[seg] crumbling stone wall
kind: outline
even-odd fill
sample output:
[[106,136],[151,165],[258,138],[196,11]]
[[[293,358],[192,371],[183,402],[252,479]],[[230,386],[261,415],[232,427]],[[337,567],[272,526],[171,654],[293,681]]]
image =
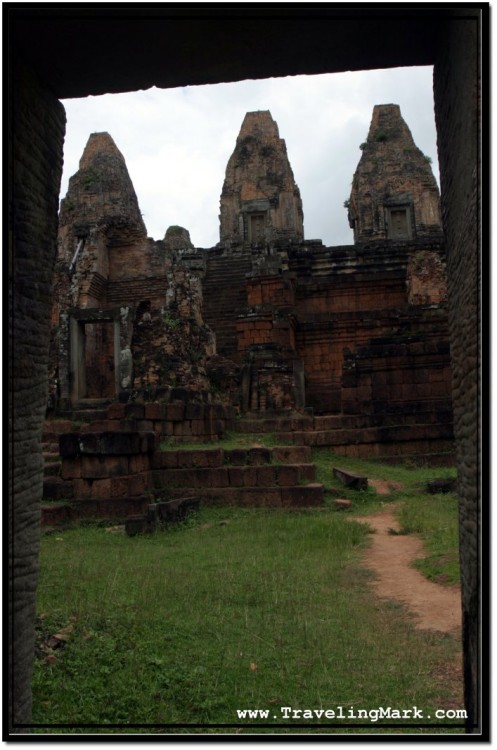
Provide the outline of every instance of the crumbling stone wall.
[[49,406],[67,409],[81,399],[115,398],[139,390],[152,394],[159,388],[174,384],[197,390],[209,389],[209,384],[205,372],[205,360],[215,352],[215,337],[202,320],[202,288],[200,277],[204,271],[185,229],[175,226],[169,228],[163,241],[156,242],[147,236],[135,193],[124,159],[108,133],[91,134],[80,162],[80,170],[70,179],[68,192],[61,205],[57,263],[54,275],[54,300],[52,314],[51,380]]

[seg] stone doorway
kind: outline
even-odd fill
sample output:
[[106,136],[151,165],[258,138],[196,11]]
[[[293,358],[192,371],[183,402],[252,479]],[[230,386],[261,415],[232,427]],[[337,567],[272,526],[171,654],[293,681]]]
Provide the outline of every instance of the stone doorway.
[[71,401],[75,403],[87,399],[115,399],[119,392],[120,331],[119,322],[99,311],[88,316],[79,318],[72,316],[70,326],[70,364],[71,386]]
[[256,214],[249,215],[249,242],[253,243],[257,243],[264,242],[265,236],[265,214],[261,213]]

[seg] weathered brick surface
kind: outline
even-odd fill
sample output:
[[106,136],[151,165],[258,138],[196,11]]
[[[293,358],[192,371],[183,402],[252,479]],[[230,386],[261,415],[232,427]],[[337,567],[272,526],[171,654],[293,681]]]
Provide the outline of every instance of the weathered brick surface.
[[[237,141],[235,149],[228,163],[220,201],[220,238],[223,245],[250,243],[263,243],[280,238],[303,239],[303,215],[301,199],[287,155],[285,143],[279,136],[278,127],[268,111],[246,113]],[[253,215],[260,217],[257,226]]]
[[481,275],[481,247],[479,207],[481,203],[479,166],[481,102],[480,63],[478,56],[480,25],[478,19],[479,11],[473,10],[467,23],[453,23],[434,70],[435,114],[437,126],[443,198],[443,218],[447,241],[447,255],[449,290],[449,315],[453,380],[454,426],[457,450],[458,478],[458,492],[460,500],[460,545],[463,617],[465,701],[470,723],[479,720],[479,638],[480,584],[479,580],[480,558],[480,519],[481,507],[479,474],[481,455],[481,410],[480,393],[481,343],[480,327]]
[[[349,221],[354,231],[355,242],[392,238],[438,234],[442,231],[438,188],[429,163],[426,158],[416,146],[409,129],[401,116],[399,105],[393,104],[375,106],[367,139],[362,145],[363,153],[354,177],[348,208]],[[400,208],[407,208],[409,215],[405,234],[398,229],[390,212]]]

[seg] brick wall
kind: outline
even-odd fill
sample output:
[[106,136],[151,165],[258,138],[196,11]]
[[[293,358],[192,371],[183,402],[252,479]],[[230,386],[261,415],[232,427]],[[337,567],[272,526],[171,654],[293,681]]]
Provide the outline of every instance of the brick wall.
[[481,698],[478,694],[480,585],[479,578],[479,538],[480,530],[479,463],[481,458],[479,385],[481,354],[480,325],[480,298],[481,288],[479,218],[480,152],[479,130],[480,120],[480,85],[478,38],[478,9],[465,9],[464,18],[451,21],[451,31],[445,39],[434,72],[435,112],[437,126],[444,229],[446,234],[449,293],[449,318],[453,374],[454,429],[456,438],[460,505],[460,553],[462,586],[465,698],[470,724],[477,720]]
[[40,500],[42,493],[41,431],[46,408],[51,279],[56,247],[58,199],[62,169],[62,149],[65,127],[65,114],[62,106],[50,92],[40,87],[34,73],[10,58],[12,80],[8,89],[9,99],[7,111],[10,120],[9,161],[9,260],[9,426],[9,531],[9,562],[16,577],[8,578],[12,596],[11,625],[13,637],[9,642],[9,664],[13,690],[10,699],[9,723],[30,721],[31,704],[30,681],[34,636],[35,595],[38,565]]

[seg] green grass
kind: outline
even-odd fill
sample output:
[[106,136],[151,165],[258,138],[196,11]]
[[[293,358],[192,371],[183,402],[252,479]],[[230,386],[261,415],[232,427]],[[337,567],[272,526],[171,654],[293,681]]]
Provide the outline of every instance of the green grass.
[[408,534],[417,533],[424,540],[428,555],[421,560],[415,562],[415,566],[429,579],[442,584],[454,584],[460,581],[460,571],[458,551],[458,510],[457,499],[454,493],[434,495],[420,495],[412,497],[400,507],[398,516],[402,533]]
[[[339,456],[326,449],[313,449],[313,460],[317,468],[317,480],[329,489],[339,490],[342,497],[352,500],[353,506],[347,513],[365,515],[379,510],[387,504],[395,504],[401,534],[418,534],[424,541],[427,555],[413,564],[429,579],[443,585],[459,583],[460,575],[458,548],[458,513],[457,498],[454,493],[432,495],[425,492],[427,483],[434,478],[456,478],[456,467],[411,467],[403,465],[382,464]],[[380,479],[401,484],[401,488],[392,490],[389,495],[378,495],[371,485],[366,491],[348,490],[333,474],[333,467],[341,467],[373,479]],[[327,500],[332,504],[332,495],[328,493]]]
[[[69,723],[75,732],[105,732],[105,727],[76,729],[87,724],[119,724],[126,733],[128,724],[141,724],[140,734],[158,732],[157,724],[203,724],[206,729],[178,728],[179,732],[209,731],[209,724],[238,722],[237,708],[270,708],[281,722],[279,706],[369,709],[384,706],[423,708],[430,716],[433,708],[451,704],[452,686],[434,675],[458,657],[459,645],[454,637],[414,630],[402,606],[376,599],[368,585],[369,575],[359,564],[361,551],[368,540],[367,527],[331,510],[292,512],[258,509],[204,509],[183,525],[149,536],[132,537],[108,533],[101,527],[84,527],[43,536],[38,604],[38,644],[70,623],[74,628],[65,647],[55,650],[56,662],[45,664],[46,652],[38,651],[33,682],[35,723]],[[311,721],[313,733],[363,733],[380,729],[379,724],[354,729],[322,728]],[[242,733],[255,732],[248,719],[241,728],[223,731]],[[277,733],[305,731],[288,722]],[[415,724],[409,729],[399,727],[393,732],[428,732]],[[429,731],[441,733],[457,731],[448,720],[446,727]],[[39,733],[53,733],[54,729],[37,728]]]
[[179,450],[183,450],[187,451],[220,448],[227,450],[241,448],[245,449],[257,444],[267,447],[277,446],[283,444],[272,434],[247,434],[232,432],[226,432],[221,439],[213,443],[200,442],[178,443],[175,438],[163,439],[160,444],[160,451]]

